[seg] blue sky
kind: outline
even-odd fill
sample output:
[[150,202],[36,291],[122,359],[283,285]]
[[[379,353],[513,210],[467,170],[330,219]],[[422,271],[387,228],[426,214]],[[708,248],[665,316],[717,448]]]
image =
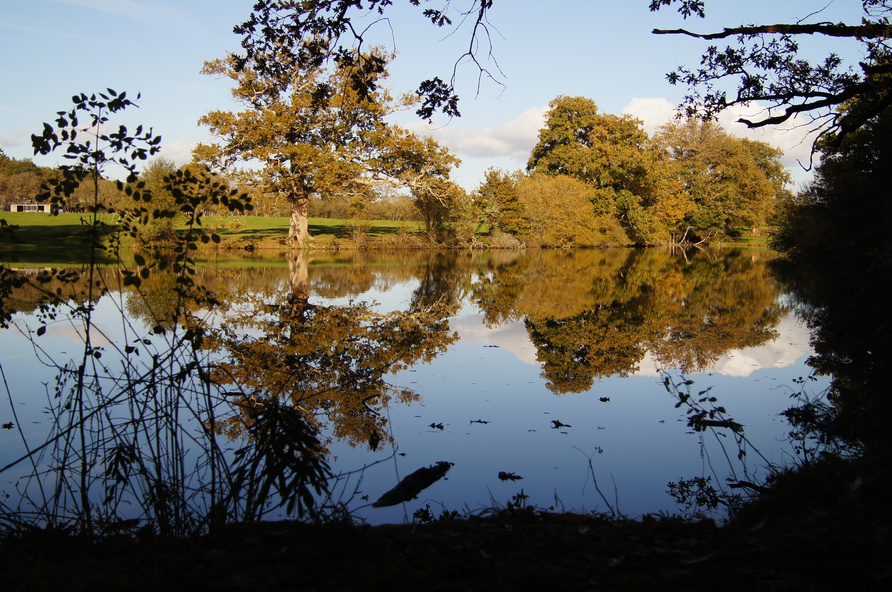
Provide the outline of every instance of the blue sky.
[[[711,0],[707,5],[709,19],[684,21],[672,10],[650,13],[647,0],[497,0],[490,14],[493,61],[487,61],[489,47],[483,47],[480,56],[491,71],[499,73],[499,84],[484,79],[478,87],[477,69],[467,64],[459,67],[458,88],[462,98],[462,118],[428,124],[407,113],[399,115],[398,122],[418,132],[430,134],[454,150],[464,162],[454,177],[467,189],[474,189],[489,166],[512,170],[524,167],[549,101],[560,95],[587,96],[605,113],[629,113],[643,120],[650,134],[672,115],[673,106],[681,100],[684,89],[670,86],[664,76],[679,65],[696,65],[705,44],[693,38],[651,34],[652,28],[686,28],[706,32],[750,22],[792,22],[827,6],[813,21],[860,21],[860,0]],[[0,94],[0,146],[10,157],[31,157],[30,136],[59,111],[69,107],[72,94],[109,88],[142,96],[139,107],[123,123],[148,125],[163,137],[163,155],[181,164],[188,162],[193,144],[211,139],[206,129],[197,126],[198,117],[213,109],[234,109],[226,81],[200,75],[202,63],[240,48],[231,28],[249,15],[254,0],[4,0],[0,15],[0,51],[4,56]],[[395,40],[398,56],[391,68],[390,86],[396,92],[412,91],[422,79],[435,75],[449,77],[456,59],[464,50],[468,39],[462,28],[451,36],[426,24],[415,9],[399,8],[388,23],[375,24],[375,34],[388,43]],[[810,144],[802,141],[806,124],[752,132],[733,122],[737,114],[729,114],[721,120],[729,131],[771,143],[787,152],[786,161],[798,182],[808,177],[796,164],[796,158],[807,161]],[[831,47],[846,57],[860,58],[855,45],[808,38],[803,43],[819,52]],[[59,160],[44,156],[34,161],[48,166]],[[452,0],[457,7],[470,0]]]

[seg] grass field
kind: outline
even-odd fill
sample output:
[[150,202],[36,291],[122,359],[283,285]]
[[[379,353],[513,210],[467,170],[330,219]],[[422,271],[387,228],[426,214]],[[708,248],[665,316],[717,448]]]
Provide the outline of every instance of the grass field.
[[[17,227],[11,239],[5,237],[0,240],[0,260],[9,260],[13,254],[19,262],[51,261],[56,262],[83,262],[88,255],[88,240],[87,227],[83,222],[89,215],[74,213],[63,213],[55,216],[39,213],[1,212],[0,218]],[[288,217],[232,216],[207,216],[202,218],[203,228],[220,235],[224,245],[237,249],[284,249],[289,223]],[[340,243],[352,242],[359,233],[367,241],[396,240],[401,235],[417,235],[423,233],[423,225],[418,222],[396,221],[357,221],[333,219],[309,218],[309,232],[321,246],[336,246]],[[117,216],[108,214],[99,218],[110,226],[109,231],[114,232],[113,226],[118,220]]]
[[[89,256],[86,214],[65,213],[54,216],[38,213],[0,212],[0,218],[17,227],[12,240],[0,234],[0,261],[15,260],[22,264],[55,263],[84,263]],[[428,248],[434,246],[427,238],[423,223],[410,221],[364,220],[360,221],[340,219],[309,218],[309,231],[313,239],[310,248],[333,250],[372,248]],[[287,249],[286,241],[289,225],[289,217],[237,216],[206,216],[202,218],[203,228],[222,237],[221,249],[235,251],[281,251]],[[749,230],[713,243],[728,246],[737,245],[755,249],[769,250],[768,238],[771,228],[760,228],[755,237]],[[99,218],[109,225],[105,231],[115,232],[116,215],[107,214]],[[129,240],[123,240],[125,255],[129,248]]]

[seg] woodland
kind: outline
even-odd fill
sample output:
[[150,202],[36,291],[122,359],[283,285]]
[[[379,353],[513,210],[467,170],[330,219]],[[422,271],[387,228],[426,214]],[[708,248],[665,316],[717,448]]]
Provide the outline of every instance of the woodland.
[[[422,221],[431,246],[455,244],[467,247],[468,233],[485,229],[498,246],[587,247],[660,245],[707,242],[738,229],[755,229],[775,221],[781,208],[792,201],[788,173],[780,163],[781,152],[764,143],[733,137],[713,122],[688,119],[666,125],[651,139],[637,119],[600,113],[593,99],[560,96],[555,99],[525,171],[489,170],[480,185],[469,194],[449,180],[449,171],[456,158],[433,143],[387,126],[386,131],[360,137],[354,150],[368,151],[372,142],[394,142],[392,146],[377,145],[378,155],[360,165],[356,157],[328,155],[356,167],[348,173],[327,166],[313,171],[321,180],[312,180],[301,172],[304,185],[296,198],[275,183],[295,187],[282,171],[249,172],[221,166],[207,168],[219,182],[246,195],[253,207],[243,215],[290,216],[291,223],[282,245],[308,247],[310,216],[357,220],[380,219]],[[11,159],[0,153],[0,192],[7,204],[36,197],[41,186],[63,176],[59,170],[36,167],[31,161]],[[174,200],[164,188],[164,179],[178,172],[175,164],[160,157],[150,160],[130,190],[140,184],[140,193],[150,195],[154,208],[171,209]],[[94,205],[104,212],[126,212],[136,206],[132,196],[109,179],[99,178],[99,202]],[[56,206],[69,211],[90,211],[91,193],[81,185]],[[220,164],[223,147],[199,145],[195,154],[202,159],[181,169],[199,171],[205,163]],[[173,216],[164,225],[156,221],[144,229],[140,240],[151,243],[171,239]],[[288,150],[310,150],[313,145],[327,146],[329,141],[314,138],[286,146]],[[243,158],[256,158],[256,151],[270,151],[270,140],[258,139],[259,145],[243,153]],[[273,130],[278,124],[258,124],[249,120],[241,124],[245,130]],[[229,143],[249,141],[229,122]],[[278,168],[285,161],[297,166],[293,158],[283,158],[278,150],[268,158]],[[237,115],[217,113],[207,116],[222,126]],[[206,216],[225,212],[211,204],[202,208]],[[304,155],[312,163],[320,162],[319,154]],[[333,184],[324,190],[320,183]]]
[[[238,111],[214,111],[201,118],[217,141],[196,147],[193,162],[182,167],[156,157],[162,140],[144,128],[106,126],[140,99],[112,89],[74,96],[71,105],[32,137],[35,154],[64,153],[68,164],[50,169],[0,153],[0,200],[50,202],[54,212],[81,212],[91,260],[81,268],[24,273],[13,263],[16,229],[1,221],[0,322],[5,328],[23,304],[38,315],[37,341],[60,312],[67,309],[84,335],[82,356],[57,368],[54,433],[16,462],[33,467],[24,504],[0,499],[0,565],[5,581],[20,589],[90,585],[309,589],[516,589],[525,584],[572,589],[833,589],[842,585],[877,589],[892,576],[888,503],[890,440],[888,305],[890,248],[891,4],[886,0],[861,0],[858,17],[848,24],[815,21],[731,26],[720,31],[654,30],[655,35],[689,35],[707,42],[700,65],[680,67],[666,77],[689,90],[679,118],[649,137],[634,118],[601,113],[592,98],[555,96],[524,171],[489,170],[479,186],[468,193],[448,178],[457,158],[445,148],[387,122],[397,108],[459,116],[461,103],[449,76],[427,78],[411,93],[394,97],[386,87],[388,50],[367,48],[350,18],[361,10],[387,15],[393,0],[258,0],[246,21],[234,27],[244,51],[206,62],[205,74],[229,77]],[[330,469],[314,418],[321,409],[341,417],[346,433],[372,447],[382,438],[380,404],[412,394],[381,383],[389,370],[435,354],[454,340],[446,321],[454,301],[419,297],[407,311],[381,314],[362,306],[320,308],[309,303],[299,257],[293,257],[288,297],[246,299],[224,327],[212,327],[199,315],[227,298],[197,281],[195,254],[222,238],[201,220],[210,216],[287,216],[281,249],[294,253],[313,249],[310,217],[417,221],[428,247],[673,247],[683,252],[736,233],[772,227],[773,271],[798,290],[797,309],[813,333],[811,367],[832,379],[824,400],[804,399],[785,413],[795,432],[815,445],[797,466],[773,473],[764,483],[736,483],[754,494],[741,506],[702,483],[687,483],[697,503],[729,506],[727,524],[669,516],[624,517],[549,513],[517,502],[474,515],[417,515],[413,524],[390,528],[358,526],[326,495]],[[668,326],[647,321],[645,299],[669,297],[649,286],[627,300],[559,316],[526,303],[526,328],[544,355],[544,371],[555,394],[587,387],[596,376],[617,372],[609,352],[651,342],[664,358],[692,367],[722,347],[715,290],[671,321],[700,336],[688,349],[660,345]],[[815,130],[816,179],[794,195],[776,148],[730,135],[713,121],[722,109],[755,101],[773,107],[752,128],[806,116]],[[95,303],[103,294],[127,289],[145,296],[137,314],[152,320],[149,331],[120,346],[121,370],[110,370],[96,341]],[[473,49],[488,35],[488,12],[497,0],[437,1],[408,0],[422,25],[471,35],[463,65],[485,72]],[[847,65],[832,53],[814,64],[798,54],[802,35],[858,39],[865,58]],[[650,0],[650,11],[676,10],[688,19],[704,16],[709,0]],[[481,289],[478,298],[493,317],[510,314],[511,281],[504,290]],[[738,427],[713,410],[691,413],[690,427]],[[672,384],[681,406],[702,404],[682,384]],[[295,520],[265,524],[273,505]],[[154,291],[163,271],[172,285],[163,300]],[[592,329],[619,324],[616,343]],[[311,405],[302,398],[308,393],[335,393]],[[190,466],[186,450],[203,450],[202,461]],[[734,338],[759,342],[766,336],[758,330]],[[136,521],[118,516],[123,507],[139,509]],[[98,263],[110,259],[122,264],[114,274]],[[716,333],[702,332],[696,323],[708,318]],[[565,345],[557,330],[565,328],[577,343]],[[201,427],[186,434],[184,421]]]

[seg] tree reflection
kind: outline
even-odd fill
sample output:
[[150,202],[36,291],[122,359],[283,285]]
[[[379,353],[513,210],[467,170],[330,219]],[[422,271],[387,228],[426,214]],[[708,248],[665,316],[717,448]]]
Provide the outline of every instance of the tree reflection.
[[815,354],[807,361],[817,374],[832,377],[827,399],[829,406],[822,406],[820,402],[806,401],[802,405],[786,412],[794,427],[831,446],[854,452],[864,449],[876,451],[887,451],[892,439],[888,426],[892,411],[888,382],[892,363],[892,343],[889,339],[888,328],[892,323],[888,301],[891,277],[877,263],[866,269],[854,259],[846,267],[824,263],[820,266],[782,266],[782,276],[794,286],[797,311],[812,330],[812,344]]
[[685,372],[703,371],[709,368],[730,350],[754,347],[772,340],[778,336],[774,329],[785,312],[784,306],[777,302],[779,288],[770,270],[763,262],[733,254],[719,257],[702,257],[686,262],[675,269],[665,268],[651,280],[653,307],[662,313],[659,324],[661,332],[648,343],[648,348],[664,368],[678,368]]
[[541,257],[522,257],[483,276],[474,289],[474,297],[489,324],[522,318],[537,352],[548,388],[556,393],[579,392],[590,389],[595,379],[614,375],[623,376],[636,371],[648,351],[662,367],[679,368],[686,372],[705,370],[732,349],[757,346],[776,337],[774,329],[785,309],[777,302],[778,288],[764,262],[732,252],[721,254],[704,252],[687,259],[668,250],[614,250],[543,253]]
[[280,289],[244,293],[230,302],[232,312],[223,324],[220,335],[223,358],[215,374],[215,380],[236,386],[235,391],[246,393],[239,405],[243,413],[220,424],[217,428],[233,437],[241,435],[245,426],[250,426],[257,411],[270,401],[285,402],[302,411],[313,425],[320,427],[324,417],[331,423],[333,435],[354,445],[364,443],[373,449],[388,438],[383,409],[392,402],[407,403],[417,400],[418,395],[408,389],[394,387],[386,381],[387,375],[422,361],[430,361],[458,338],[449,328],[448,318],[456,313],[456,304],[445,299],[432,300],[403,312],[377,313],[369,304],[321,305],[309,303],[308,274],[304,255],[299,253],[290,260],[290,284],[285,293]]
[[646,350],[644,344],[648,336],[645,318],[640,312],[618,301],[594,307],[586,312],[565,319],[549,318],[527,318],[525,324],[531,339],[538,351],[538,359],[542,366],[542,376],[548,389],[558,394],[587,391],[592,387],[595,378],[616,375],[623,376],[635,371]]

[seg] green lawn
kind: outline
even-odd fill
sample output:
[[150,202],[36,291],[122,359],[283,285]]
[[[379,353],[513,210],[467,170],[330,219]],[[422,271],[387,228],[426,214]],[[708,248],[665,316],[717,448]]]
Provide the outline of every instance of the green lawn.
[[[88,256],[89,237],[86,226],[82,221],[88,218],[86,214],[65,213],[54,216],[38,213],[0,212],[0,219],[5,219],[10,226],[17,226],[12,235],[0,237],[0,260],[26,262],[44,261],[82,263]],[[117,222],[117,217],[112,215],[104,215],[99,219],[111,225]]]
[[[264,239],[281,238],[288,234],[289,217],[271,217],[249,216],[238,217],[224,216],[207,216],[202,218],[202,225],[206,228],[216,230],[221,237],[238,235],[243,238]],[[331,236],[342,238],[350,236],[355,225],[363,228],[368,236],[377,236],[396,235],[402,230],[410,232],[420,232],[424,230],[421,222],[380,220],[356,221],[339,219],[309,218],[309,231],[312,236]]]
[[[0,236],[0,260],[16,260],[20,263],[55,262],[84,262],[88,256],[88,237],[83,220],[88,219],[88,214],[64,213],[55,216],[39,213],[1,212],[0,216],[11,225],[18,226],[11,238]],[[258,248],[270,248],[281,247],[288,232],[289,217],[233,216],[206,216],[201,219],[204,228],[220,235],[224,242],[230,242],[241,247],[251,244]],[[362,229],[368,239],[373,240],[397,236],[402,232],[413,234],[423,232],[423,223],[417,222],[376,220],[370,221],[356,221],[336,219],[309,218],[309,230],[311,235],[321,240],[335,241],[352,237],[357,226]],[[104,215],[99,218],[111,226],[119,219],[114,215]]]

